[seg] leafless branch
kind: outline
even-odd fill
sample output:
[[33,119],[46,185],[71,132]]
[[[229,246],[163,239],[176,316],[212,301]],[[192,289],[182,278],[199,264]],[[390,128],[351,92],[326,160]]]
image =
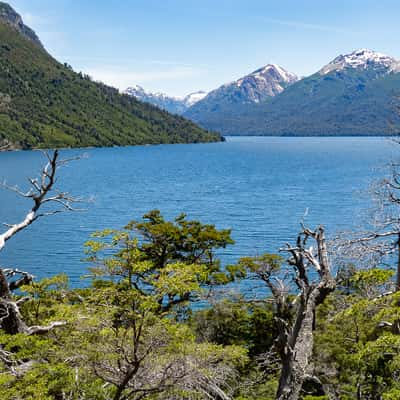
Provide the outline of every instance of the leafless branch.
[[[3,224],[7,227],[6,231],[0,234],[0,252],[5,246],[7,241],[26,228],[39,218],[44,216],[53,215],[65,211],[76,211],[73,205],[82,201],[82,199],[75,198],[66,192],[61,192],[55,188],[57,180],[56,175],[60,167],[73,160],[79,159],[81,157],[75,157],[67,159],[60,159],[58,149],[53,152],[44,151],[43,153],[46,159],[46,163],[38,177],[27,179],[30,186],[28,190],[24,191],[16,186],[11,186],[4,182],[1,187],[9,190],[26,199],[28,199],[33,203],[30,209],[25,216],[20,222],[13,224]],[[37,334],[43,334],[56,327],[62,326],[66,323],[62,321],[53,322],[46,326],[33,326],[29,327],[25,324],[18,307],[30,298],[26,297],[18,300],[13,299],[12,291],[31,283],[34,276],[27,272],[16,269],[7,269],[0,268],[0,327],[9,334],[24,333],[28,335]],[[42,209],[48,205],[50,209]]]
[[[54,186],[56,182],[56,173],[60,166],[64,165],[70,161],[78,159],[80,157],[75,157],[68,159],[60,160],[58,150],[55,150],[52,154],[48,152],[44,152],[47,162],[41,172],[40,177],[36,178],[30,178],[29,181],[31,188],[25,192],[21,190],[16,186],[11,186],[4,182],[2,187],[12,191],[22,197],[31,199],[33,203],[31,208],[21,222],[13,224],[5,224],[8,228],[4,233],[0,234],[0,252],[4,247],[6,242],[19,232],[27,227],[40,217],[48,215],[52,215],[64,211],[71,211],[75,210],[72,205],[83,200],[75,198],[67,193],[55,190]],[[57,209],[46,212],[38,213],[42,206],[47,203],[50,203],[61,206]],[[54,191],[54,195],[50,196]]]

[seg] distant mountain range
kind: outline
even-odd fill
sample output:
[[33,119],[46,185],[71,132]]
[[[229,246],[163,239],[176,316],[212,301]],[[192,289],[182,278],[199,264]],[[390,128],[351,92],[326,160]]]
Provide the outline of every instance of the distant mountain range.
[[171,113],[181,115],[189,108],[197,102],[205,97],[207,93],[203,91],[200,91],[188,94],[187,96],[181,97],[175,97],[169,96],[163,93],[156,93],[146,92],[140,85],[136,85],[126,89],[124,93],[128,95],[133,96],[139,100],[152,104],[158,107]]
[[277,65],[267,65],[233,82],[225,84],[209,93],[184,111],[183,115],[204,127],[224,134],[243,135],[299,135],[303,136],[336,135],[390,135],[400,133],[400,62],[391,57],[368,49],[361,49],[348,54],[340,55],[311,76],[300,79],[294,74]]
[[19,148],[129,145],[134,144],[203,142],[221,140],[220,132],[225,135],[315,135],[400,135],[400,62],[392,57],[366,49],[362,49],[337,57],[312,75],[300,79],[294,74],[275,64],[269,64],[235,81],[223,85],[209,93],[195,92],[181,98],[173,97],[158,93],[148,93],[142,87],[134,86],[121,93],[116,89],[92,80],[88,75],[74,72],[70,66],[58,62],[47,53],[35,32],[24,24],[20,16],[7,4],[0,1],[0,150]]
[[399,63],[394,58],[366,49],[361,49],[348,54],[339,56],[316,73],[297,82],[278,95],[263,104],[243,110],[234,123],[219,126],[220,131],[233,133],[244,132],[255,135],[336,135],[392,135],[400,133],[400,114],[399,110],[400,84]]
[[265,102],[271,98],[281,93],[289,86],[298,81],[298,77],[294,74],[275,64],[269,64],[233,82],[223,85],[210,93],[200,101],[196,103],[183,114],[190,119],[204,126],[214,126],[225,133],[232,133],[224,131],[224,126],[229,125],[230,121],[235,120],[236,116],[244,110]]
[[[282,92],[286,87],[298,80],[297,76],[274,64],[269,64],[233,82],[224,85],[209,93],[202,91],[191,93],[183,97],[173,97],[163,93],[152,93],[147,91],[138,85],[127,88],[124,93],[135,97],[139,100],[155,105],[170,112],[178,114],[187,114],[189,118],[195,118],[194,114],[198,112],[204,115],[207,109],[214,112],[222,108],[244,104],[262,102],[275,95]],[[200,111],[197,110],[196,104],[200,104]]]
[[93,82],[89,76],[74,72],[69,65],[59,63],[46,52],[35,32],[24,24],[20,16],[7,4],[0,1],[0,150],[58,147],[133,145],[140,144],[201,142],[221,140],[221,136],[203,129],[183,117],[170,114],[151,105],[141,102],[130,96],[120,94],[118,90],[98,82]]

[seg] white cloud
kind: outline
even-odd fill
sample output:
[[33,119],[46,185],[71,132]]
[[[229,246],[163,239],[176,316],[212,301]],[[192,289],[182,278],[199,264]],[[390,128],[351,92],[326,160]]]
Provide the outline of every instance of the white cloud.
[[186,66],[176,66],[166,69],[158,70],[134,71],[126,67],[112,66],[102,66],[100,67],[87,68],[84,72],[89,74],[94,80],[101,81],[107,84],[115,87],[121,90],[125,89],[129,86],[136,84],[145,84],[148,82],[172,80],[177,81],[198,76],[203,74],[204,70],[199,68]]
[[35,28],[39,27],[43,28],[48,27],[54,27],[56,19],[56,16],[51,14],[44,15],[40,15],[34,14],[28,11],[21,11],[20,14],[24,23],[29,26]]
[[340,27],[325,25],[310,23],[306,23],[298,21],[289,20],[285,20],[266,18],[262,18],[268,22],[269,22],[289,27],[312,30],[328,32],[337,33],[343,34],[356,33],[342,28]]
[[38,23],[38,17],[40,23],[40,17],[34,16],[33,14],[29,13],[22,13],[21,16],[23,20],[24,23],[29,26],[34,25],[37,23]]

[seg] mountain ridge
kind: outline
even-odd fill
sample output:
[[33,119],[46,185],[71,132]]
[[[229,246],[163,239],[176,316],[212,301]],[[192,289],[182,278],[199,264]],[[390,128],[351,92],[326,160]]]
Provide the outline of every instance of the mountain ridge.
[[206,98],[187,111],[184,115],[204,127],[220,131],[226,135],[316,136],[379,135],[391,135],[400,133],[400,121],[399,114],[396,110],[400,104],[400,73],[399,62],[394,58],[366,49],[359,49],[348,54],[340,55],[327,64],[314,74],[287,85],[281,92],[267,98],[263,101],[230,106],[216,104],[212,107],[201,109]]
[[320,70],[318,72],[323,75],[333,71],[339,71],[347,68],[366,69],[379,66],[384,72],[400,72],[400,63],[394,58],[384,54],[366,48],[362,48],[347,54],[342,54],[338,56]]
[[214,120],[222,117],[225,120],[229,121],[235,119],[237,114],[250,105],[254,105],[265,102],[282,92],[289,86],[297,81],[298,77],[294,74],[275,64],[268,64],[234,81],[227,83],[212,91],[201,100],[187,110],[184,114],[184,116],[204,126],[209,125],[214,126]]
[[9,25],[15,29],[27,38],[37,44],[41,47],[44,48],[44,47],[36,33],[29,27],[23,23],[21,15],[16,12],[8,3],[2,2],[0,0],[0,21]]
[[207,93],[203,91],[192,92],[185,96],[181,97],[170,96],[164,93],[158,92],[153,93],[145,90],[144,88],[139,85],[135,85],[127,88],[123,93],[133,96],[139,100],[148,103],[152,104],[162,109],[175,114],[181,115],[189,108],[204,97]]
[[17,13],[2,3],[0,9],[7,11],[11,21],[15,21],[14,25],[8,20],[0,19],[0,150],[34,148],[104,146],[170,143],[193,143],[223,140],[220,135],[200,128],[192,122],[179,116],[174,116],[151,105],[143,103],[131,97],[119,93],[117,89],[92,80],[88,75],[74,72],[70,66],[58,62],[35,40],[35,36],[29,37],[21,27],[25,26]]

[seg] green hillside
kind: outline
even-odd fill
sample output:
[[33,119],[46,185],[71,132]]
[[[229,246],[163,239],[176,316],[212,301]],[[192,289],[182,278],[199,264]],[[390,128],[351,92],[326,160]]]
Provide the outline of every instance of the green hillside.
[[391,135],[400,133],[400,73],[389,73],[383,74],[382,71],[347,69],[343,71],[335,71],[325,75],[317,73],[295,83],[276,96],[265,102],[256,104],[243,105],[235,107],[222,105],[217,109],[200,109],[201,103],[197,105],[197,113],[190,116],[192,120],[209,129],[220,130],[223,134],[264,135],[296,135],[300,136],[347,135]]
[[376,77],[373,71],[360,73],[354,70],[348,70],[344,72],[336,72],[323,76],[316,74],[295,84],[268,104],[255,110],[255,114],[261,120],[263,127],[254,128],[253,133],[278,133],[284,135],[385,135],[398,134],[400,130],[400,118],[396,106],[400,92],[400,74],[388,74],[381,77]]
[[[93,81],[87,76],[75,72],[67,65],[62,65],[49,55],[39,44],[22,33],[15,27],[0,19],[0,148],[18,148],[27,149],[41,147],[60,147],[101,146],[170,143],[208,142],[222,140],[219,135],[202,129],[186,119],[164,112],[153,106],[142,103],[129,96],[120,94],[116,89]],[[0,3],[0,10],[5,7],[4,3]]]

